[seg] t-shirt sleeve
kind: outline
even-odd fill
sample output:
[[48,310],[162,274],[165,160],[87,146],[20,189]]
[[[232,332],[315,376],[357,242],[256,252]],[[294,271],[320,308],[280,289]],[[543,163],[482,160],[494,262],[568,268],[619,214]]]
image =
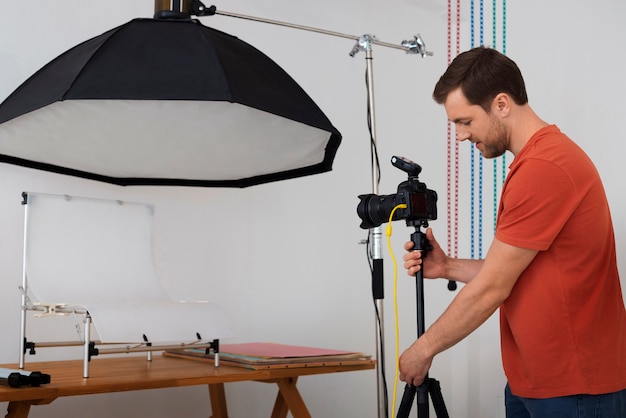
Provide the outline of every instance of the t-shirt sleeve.
[[522,162],[510,176],[503,191],[501,205],[496,231],[496,238],[501,241],[514,246],[542,251],[548,249],[575,209],[579,202],[576,193],[576,187],[563,170],[552,162],[538,159],[529,159]]

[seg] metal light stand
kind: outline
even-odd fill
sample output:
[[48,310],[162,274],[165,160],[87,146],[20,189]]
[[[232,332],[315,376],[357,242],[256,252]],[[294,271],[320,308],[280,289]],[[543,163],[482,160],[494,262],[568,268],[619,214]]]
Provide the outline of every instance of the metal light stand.
[[[366,55],[367,77],[368,121],[371,137],[372,169],[372,190],[374,194],[378,194],[379,168],[377,164],[376,149],[377,143],[376,136],[373,79],[373,67],[372,44],[401,50],[413,54],[419,54],[423,57],[434,55],[427,50],[424,42],[419,34],[415,35],[412,40],[405,40],[399,45],[378,41],[371,35],[356,36],[312,27],[217,10],[215,6],[206,7],[201,1],[192,0],[188,7],[190,15],[205,16],[220,15],[276,25],[354,40],[357,42],[349,54],[352,58],[360,51],[364,51]],[[388,416],[387,409],[384,370],[381,366],[384,356],[383,298],[384,300],[383,282],[382,233],[379,226],[370,230],[371,255],[373,264],[372,279],[372,290],[378,316],[376,320],[376,334],[377,350],[376,354],[377,370],[378,416],[380,418]],[[183,9],[187,2],[183,1]],[[159,5],[159,0],[155,1]]]
[[[372,285],[372,293],[376,310],[375,326],[377,371],[377,384],[378,414],[379,418],[386,416],[388,405],[386,393],[385,367],[380,364],[385,360],[384,330],[384,277],[382,251],[382,233],[380,226],[369,230],[371,243],[372,271],[371,281]],[[371,170],[372,180],[372,193],[379,194],[379,168],[376,162],[377,155],[376,151],[377,143],[374,98],[374,88],[372,46],[373,38],[367,34],[360,38],[350,53],[352,57],[360,50],[365,51],[366,59],[366,64],[368,107],[368,125],[370,129],[371,141],[370,147],[372,166]]]
[[[397,416],[400,418],[408,417],[415,397],[417,396],[417,405],[418,417],[423,418],[429,418],[429,395],[431,396],[437,417],[442,418],[448,418],[448,413],[441,392],[439,381],[433,378],[430,378],[427,374],[423,383],[417,387],[411,384],[407,384],[399,408]],[[424,289],[423,272],[421,268],[416,274],[417,326],[417,338],[421,337],[425,331],[424,306]],[[415,221],[407,221],[407,226],[415,226],[415,231],[411,236],[411,240],[414,245],[414,250],[421,251],[422,257],[426,257],[427,253],[432,249],[425,235],[420,228],[429,226],[426,220],[417,220]]]

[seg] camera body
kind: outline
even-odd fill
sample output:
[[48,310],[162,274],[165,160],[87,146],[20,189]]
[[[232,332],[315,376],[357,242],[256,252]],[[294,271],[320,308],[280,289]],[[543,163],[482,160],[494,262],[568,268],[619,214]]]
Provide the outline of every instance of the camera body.
[[428,226],[428,221],[437,219],[437,193],[427,188],[426,184],[419,181],[418,177],[422,168],[417,164],[405,158],[395,156],[391,158],[392,165],[408,173],[408,180],[399,184],[396,194],[385,195],[367,194],[358,196],[360,201],[357,207],[357,213],[362,221],[360,228],[367,229],[377,227],[388,221],[392,211],[398,204],[406,204],[406,208],[399,208],[394,212],[392,221],[405,219],[408,226]]

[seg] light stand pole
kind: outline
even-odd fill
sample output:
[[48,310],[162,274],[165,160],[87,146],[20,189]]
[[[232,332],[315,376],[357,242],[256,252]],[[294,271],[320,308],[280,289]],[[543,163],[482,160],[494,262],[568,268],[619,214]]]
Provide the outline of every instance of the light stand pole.
[[[312,27],[217,10],[215,6],[206,7],[201,1],[193,0],[189,2],[183,0],[181,8],[189,7],[188,13],[198,16],[204,16],[221,15],[319,33],[332,36],[356,40],[356,44],[349,53],[352,58],[360,51],[365,51],[366,67],[368,118],[368,123],[371,139],[371,156],[372,192],[378,195],[379,177],[379,169],[377,153],[376,124],[375,116],[372,44],[398,49],[413,54],[419,54],[423,57],[432,56],[432,52],[426,50],[426,46],[419,34],[414,36],[412,40],[404,40],[399,45],[378,41],[371,35],[356,36]],[[382,250],[382,233],[380,227],[370,229],[371,250],[370,254],[372,261],[372,289],[376,312],[376,342],[378,413],[379,418],[388,416],[386,397],[386,389],[383,366],[385,354],[384,345],[384,326],[383,315],[384,281]],[[161,2],[157,0],[157,6]]]
[[[386,383],[384,374],[385,370],[383,366],[385,357],[384,334],[384,276],[382,250],[382,233],[380,226],[369,229],[372,263],[372,294],[376,310],[375,325],[377,370],[377,401],[378,417],[387,417],[387,404]],[[377,162],[377,144],[375,110],[373,68],[372,45],[372,36],[364,35],[359,40],[349,55],[353,56],[360,50],[364,50],[366,55],[366,66],[368,122],[371,140],[370,145],[371,156],[372,194],[379,195],[379,166]]]

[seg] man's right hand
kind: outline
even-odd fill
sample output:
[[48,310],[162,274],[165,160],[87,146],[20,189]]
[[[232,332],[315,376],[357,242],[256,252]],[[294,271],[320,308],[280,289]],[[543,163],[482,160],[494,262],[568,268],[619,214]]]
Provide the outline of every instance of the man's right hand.
[[414,244],[411,240],[404,244],[404,249],[408,252],[403,255],[404,266],[409,276],[415,276],[420,269],[424,266],[423,273],[423,278],[447,278],[448,270],[447,262],[448,258],[435,238],[431,228],[426,228],[426,237],[432,249],[424,256],[429,260],[425,263],[422,255],[422,251],[413,251]]

